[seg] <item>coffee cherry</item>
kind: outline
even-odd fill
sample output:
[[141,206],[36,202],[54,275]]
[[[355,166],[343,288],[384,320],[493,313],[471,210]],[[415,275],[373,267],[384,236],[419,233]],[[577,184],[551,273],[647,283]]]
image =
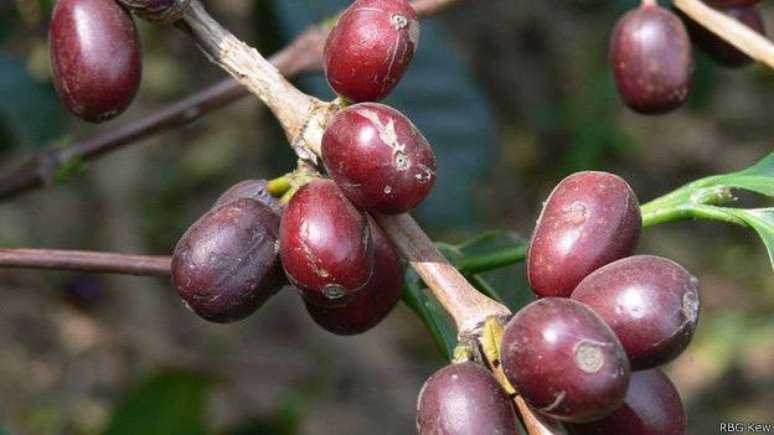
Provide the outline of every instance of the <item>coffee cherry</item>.
[[625,14],[618,22],[612,34],[610,48],[610,61],[614,77],[619,93],[626,104],[635,111],[646,114],[661,114],[679,107],[685,100],[691,87],[694,67],[690,43],[686,30],[679,18],[669,11],[654,4],[646,4]]
[[[721,38],[705,28],[683,13],[679,13],[685,23],[692,40],[698,47],[712,58],[718,64],[729,67],[739,67],[747,65],[753,62],[751,58]],[[755,7],[734,7],[726,9],[721,9],[723,13],[735,19],[761,35],[765,35],[765,29],[762,17],[760,11]]]
[[301,188],[291,199],[282,217],[280,229],[280,254],[287,277],[299,289],[307,302],[330,306],[334,303],[344,304],[353,300],[355,296],[370,280],[374,267],[373,244],[365,212],[357,208],[349,202],[333,181],[319,179],[310,182]]
[[54,8],[49,31],[49,40],[53,82],[62,102],[75,115],[89,122],[104,122],[122,113],[132,101],[140,83],[142,62],[140,44],[132,18],[122,7],[112,0],[58,0]]
[[410,211],[426,198],[434,184],[436,167],[434,156],[430,145],[409,119],[399,112],[387,106],[376,103],[361,103],[345,109],[338,113],[324,134],[322,141],[322,157],[328,172],[351,201],[361,207],[382,213],[395,214]]
[[685,435],[687,428],[687,420],[686,413],[678,392],[667,376],[657,369],[632,373],[627,393],[623,405],[610,415],[600,420],[590,423],[572,425],[572,430],[575,435],[618,435],[622,434],[633,435]]
[[530,304],[516,313],[505,328],[501,348],[502,365],[507,378],[518,392],[539,412],[558,419],[574,422],[582,422],[602,418],[620,406],[626,392],[630,374],[629,362],[619,340],[603,320],[586,306],[574,300],[561,298],[544,298]]
[[175,248],[172,263],[172,280],[181,297],[189,308],[207,320],[224,323],[239,320],[251,314],[261,306],[282,287],[284,280],[276,246],[280,218],[267,206],[251,199],[240,199],[212,210],[205,214],[186,231]]
[[373,240],[375,261],[373,273],[369,281],[353,302],[342,305],[326,306],[305,302],[307,310],[314,321],[323,328],[332,333],[340,335],[353,335],[363,333],[377,325],[390,313],[401,297],[403,268],[401,260],[392,244],[382,230],[373,220],[369,218],[369,226]]
[[407,0],[356,0],[342,15],[328,37],[324,51],[324,67],[327,80],[333,89],[343,97],[356,102],[380,100],[390,93],[400,80],[411,61],[418,45],[419,33],[419,22],[415,12]]
[[634,369],[639,370],[659,366],[676,358],[690,343],[697,325],[699,313],[699,298],[696,278],[678,264],[663,258],[652,256],[634,256],[613,262],[599,269],[584,279],[572,294],[572,298],[585,304],[602,317],[620,339]]
[[270,207],[276,213],[281,214],[284,208],[280,203],[278,199],[271,196],[266,189],[267,181],[262,179],[248,179],[240,182],[232,186],[217,199],[213,207],[217,207],[244,198],[252,199]]
[[516,428],[516,416],[510,399],[489,371],[472,362],[464,362],[445,367],[433,374],[425,383],[419,395],[417,409],[417,431],[419,435],[471,435],[482,434],[515,435],[519,433]]
[[610,262],[631,254],[636,247],[641,230],[641,217],[637,197],[627,183],[619,177],[608,173],[587,171],[571,175],[560,182],[550,195],[537,222],[530,245],[527,261],[528,278],[531,287],[538,296],[555,296],[568,297],[580,281],[596,269]]

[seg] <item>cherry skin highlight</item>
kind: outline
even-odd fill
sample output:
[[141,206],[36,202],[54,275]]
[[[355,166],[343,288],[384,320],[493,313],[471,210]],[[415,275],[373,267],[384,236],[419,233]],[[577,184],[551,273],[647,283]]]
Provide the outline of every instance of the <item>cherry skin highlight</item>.
[[419,37],[419,22],[415,12],[407,0],[356,0],[341,16],[329,35],[324,48],[324,67],[326,78],[335,92],[351,101],[357,102],[382,100],[397,85],[410,63],[417,48]]
[[632,373],[627,393],[623,405],[610,415],[598,421],[585,424],[575,424],[571,427],[573,435],[618,435],[622,434],[633,435],[685,435],[687,431],[687,418],[684,406],[677,390],[667,376],[657,369],[652,369]]
[[681,20],[674,14],[658,5],[646,4],[624,15],[615,26],[611,39],[609,56],[615,82],[619,93],[625,104],[635,111],[645,114],[662,114],[675,109],[683,104],[692,85],[694,66],[689,37]]
[[699,314],[699,296],[697,280],[680,265],[664,258],[644,255],[625,258],[602,267],[584,279],[572,294],[572,298],[587,305],[605,320],[621,341],[634,369],[639,370],[659,366],[676,358],[689,344],[697,326]]
[[347,197],[355,204],[368,210],[388,214],[396,214],[410,211],[425,199],[430,192],[435,181],[436,167],[435,158],[430,145],[409,119],[399,112],[387,106],[376,103],[362,103],[347,108],[338,113],[324,134],[322,141],[322,157],[328,172]]
[[552,296],[569,297],[579,282],[596,269],[610,262],[631,254],[637,246],[641,230],[641,217],[637,197],[627,183],[618,176],[603,172],[586,171],[570,175],[559,183],[550,195],[537,222],[530,244],[527,260],[528,279],[532,289],[538,296]]
[[58,0],[54,8],[49,30],[49,42],[53,82],[61,100],[70,112],[89,122],[102,122],[116,117],[128,107],[139,87],[142,67],[141,48],[132,16],[115,1],[97,0]]
[[282,217],[280,228],[280,254],[286,274],[291,283],[300,289],[306,302],[328,306],[350,302],[365,286],[371,278],[374,267],[374,255],[372,239],[365,212],[351,204],[332,180],[318,179],[307,183],[293,195]]
[[172,261],[172,281],[180,296],[191,310],[207,320],[223,323],[239,320],[253,313],[281,288],[285,282],[276,248],[279,226],[279,217],[267,206],[251,199],[240,199],[209,211],[193,224],[181,238],[175,249]]
[[463,435],[486,434],[513,435],[519,434],[516,428],[516,417],[512,402],[490,372],[472,361],[447,366],[434,373],[425,383],[418,397],[417,414],[417,434],[422,435]]
[[501,352],[502,366],[506,376],[514,387],[536,411],[557,419],[572,422],[584,422],[601,418],[609,414],[620,406],[625,396],[630,374],[629,362],[620,341],[600,317],[583,304],[567,298],[543,298],[528,305],[515,314],[506,327],[502,339]]
[[314,321],[325,330],[338,335],[351,335],[360,334],[371,329],[380,323],[392,310],[400,299],[403,283],[403,266],[400,257],[392,244],[378,225],[369,216],[369,226],[373,242],[375,259],[374,270],[370,280],[362,290],[355,300],[344,305],[333,304],[329,306],[321,304],[305,303],[308,312]]

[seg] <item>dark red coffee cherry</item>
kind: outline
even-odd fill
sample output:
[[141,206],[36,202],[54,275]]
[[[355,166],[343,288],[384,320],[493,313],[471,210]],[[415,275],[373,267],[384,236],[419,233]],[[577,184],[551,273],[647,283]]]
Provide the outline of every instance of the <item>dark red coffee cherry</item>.
[[[753,62],[751,58],[715,34],[705,28],[683,13],[679,15],[683,18],[692,40],[696,45],[699,48],[707,54],[718,64],[729,67],[739,67],[747,65]],[[757,7],[736,7],[720,10],[725,14],[735,19],[761,35],[765,35],[765,28],[761,14]]]
[[623,405],[609,416],[595,422],[584,424],[572,424],[572,430],[575,435],[685,435],[687,430],[687,419],[685,410],[678,392],[667,376],[657,369],[632,373],[627,393]]
[[573,422],[583,422],[601,418],[615,410],[622,403],[628,384],[630,373],[629,363],[620,341],[602,319],[586,306],[574,300],[562,298],[544,298],[529,304],[514,315],[505,329],[502,341],[502,365],[507,378],[518,392],[539,412],[558,419]]
[[261,179],[249,179],[239,182],[231,187],[216,200],[214,207],[218,207],[225,204],[244,198],[253,199],[266,205],[280,215],[284,208],[280,203],[278,199],[271,196],[266,187],[268,181]]
[[54,85],[64,105],[75,115],[89,122],[104,122],[122,113],[132,101],[140,83],[142,64],[140,43],[130,14],[114,1],[102,0],[58,0],[54,8],[49,31],[50,54]]
[[659,114],[668,112],[682,105],[691,87],[694,67],[690,43],[686,29],[678,17],[664,8],[654,4],[646,4],[624,15],[618,22],[611,37],[610,54],[610,61],[618,91],[625,103],[634,110],[646,114]]
[[758,4],[761,0],[705,0],[705,4],[706,3],[714,7],[720,8],[741,7],[747,7],[752,6]]
[[411,61],[418,45],[419,33],[419,22],[415,12],[407,0],[356,0],[342,15],[328,37],[324,51],[324,69],[329,84],[339,95],[356,102],[380,100],[390,93],[400,80]]
[[670,260],[653,256],[634,256],[616,261],[599,269],[584,279],[572,294],[572,298],[585,304],[602,317],[620,339],[634,369],[639,370],[659,366],[676,358],[690,343],[697,325],[699,314],[699,298],[697,280],[681,266]]
[[294,194],[282,217],[280,229],[280,253],[284,269],[290,282],[303,291],[303,296],[307,302],[329,306],[337,302],[342,305],[352,300],[371,278],[374,267],[374,255],[372,239],[365,212],[351,204],[332,180],[317,179],[307,184]]
[[515,435],[519,433],[516,428],[516,417],[512,402],[490,372],[472,361],[450,365],[439,370],[426,381],[418,397],[417,414],[417,434],[422,435],[473,435],[482,434]]
[[376,103],[362,103],[347,108],[338,113],[324,134],[322,141],[322,157],[328,172],[351,201],[361,207],[382,213],[395,214],[410,211],[426,198],[434,184],[436,167],[435,159],[430,145],[409,119],[395,109]]
[[569,297],[579,282],[596,269],[610,262],[630,255],[636,247],[641,230],[641,218],[638,201],[635,194],[626,182],[618,176],[608,173],[587,171],[570,175],[557,185],[546,202],[536,225],[530,245],[527,261],[527,269],[530,286],[537,295]]
[[209,211],[193,224],[182,237],[175,248],[172,263],[172,282],[189,308],[207,320],[224,323],[239,320],[253,313],[281,288],[284,282],[276,245],[279,227],[279,217],[267,206],[251,199],[240,199]]
[[340,335],[353,335],[365,332],[377,325],[390,313],[401,297],[403,270],[401,260],[394,247],[382,230],[370,217],[369,226],[373,240],[375,261],[373,273],[369,281],[356,298],[351,302],[344,305],[325,306],[306,302],[306,308],[313,320],[321,327],[332,333]]

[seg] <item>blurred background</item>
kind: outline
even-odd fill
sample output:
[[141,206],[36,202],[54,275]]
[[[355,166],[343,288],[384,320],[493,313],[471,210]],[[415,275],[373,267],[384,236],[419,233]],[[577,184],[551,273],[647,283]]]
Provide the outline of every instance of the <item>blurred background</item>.
[[[0,435],[67,434],[293,434],[304,435],[351,434],[389,435],[414,433],[415,399],[424,380],[445,362],[431,336],[403,303],[379,327],[359,337],[340,338],[316,328],[293,291],[284,291],[246,321],[228,326],[208,324],[184,309],[170,284],[160,279],[0,269]],[[572,172],[587,169],[607,170],[627,178],[643,203],[701,176],[743,169],[773,150],[774,71],[757,65],[738,70],[723,70],[698,53],[695,86],[685,107],[664,117],[642,117],[624,108],[616,95],[607,64],[607,40],[614,23],[635,1],[564,0],[540,1],[464,1],[454,10],[423,22],[420,49],[404,81],[386,102],[407,113],[432,142],[440,164],[437,188],[415,215],[434,239],[456,243],[487,229],[503,229],[528,238],[541,204],[557,181]],[[56,184],[0,203],[0,246],[66,248],[168,255],[180,235],[227,187],[242,179],[282,175],[295,161],[271,115],[253,98],[247,98],[195,123],[58,174]],[[703,307],[698,332],[689,350],[667,369],[688,407],[690,434],[716,433],[720,421],[772,422],[774,392],[774,282],[766,252],[752,231],[720,224],[686,222],[645,230],[639,252],[666,256],[681,263],[701,280]],[[51,88],[46,33],[53,0],[0,0],[0,169],[6,170],[45,147],[70,143],[127,123],[225,77],[177,29],[138,23],[145,55],[143,86],[128,113],[100,126],[87,125],[64,112]],[[230,29],[268,55],[309,25],[323,21],[350,2],[341,0],[208,0],[207,7]],[[513,268],[509,284],[515,298],[530,298],[520,265]],[[297,82],[309,92],[328,99],[331,94],[321,77],[306,77]],[[774,33],[774,4],[763,2],[766,24]]]

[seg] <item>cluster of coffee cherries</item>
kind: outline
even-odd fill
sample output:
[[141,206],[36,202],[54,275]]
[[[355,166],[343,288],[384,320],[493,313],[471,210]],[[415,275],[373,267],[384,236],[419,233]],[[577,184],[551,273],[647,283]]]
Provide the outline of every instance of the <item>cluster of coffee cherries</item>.
[[371,328],[387,315],[400,298],[404,266],[394,247],[369,213],[398,214],[410,211],[426,198],[434,184],[436,165],[430,145],[409,119],[395,109],[375,102],[385,96],[396,86],[416,51],[419,28],[416,13],[406,0],[357,0],[343,13],[327,39],[324,54],[325,73],[331,86],[346,103],[330,122],[322,138],[322,160],[330,178],[309,176],[281,202],[268,194],[265,180],[249,180],[236,185],[222,196],[211,210],[190,227],[177,244],[172,263],[173,282],[188,307],[206,319],[217,322],[235,321],[251,314],[287,283],[298,289],[312,318],[325,329],[338,334],[356,334]]
[[[720,65],[731,67],[745,66],[753,61],[747,55],[705,28],[680,11],[676,14],[660,6],[654,1],[644,1],[640,7],[627,13],[618,20],[611,37],[609,56],[615,82],[620,95],[627,106],[642,114],[661,114],[674,110],[683,104],[692,86],[694,69],[692,42]],[[733,18],[761,35],[765,34],[764,24],[757,6],[760,0],[706,0],[707,4]]]
[[[531,239],[527,262],[529,284],[539,299],[518,311],[505,326],[500,346],[501,367],[507,380],[535,411],[565,423],[575,434],[684,434],[686,429],[685,411],[676,389],[658,367],[676,358],[690,343],[697,325],[699,309],[698,281],[681,266],[665,258],[647,255],[632,255],[638,242],[642,226],[638,201],[630,186],[620,177],[608,173],[587,171],[571,175],[557,185],[545,204]],[[472,361],[445,367],[428,380],[419,397],[417,426],[420,434],[516,434],[512,403],[491,373]]]
[[[388,314],[401,295],[403,264],[393,245],[371,216],[407,213],[424,200],[435,180],[435,160],[429,143],[405,115],[378,102],[397,85],[417,49],[419,26],[416,14],[407,0],[356,0],[340,17],[325,45],[324,64],[327,80],[345,104],[328,125],[321,142],[322,161],[330,178],[311,176],[278,201],[265,180],[247,180],[232,187],[184,233],[174,250],[171,280],[188,308],[213,322],[232,322],[249,316],[288,283],[297,288],[312,318],[322,327],[337,334],[356,334],[372,328]],[[677,357],[690,342],[698,320],[699,303],[697,281],[677,263],[655,256],[632,256],[640,235],[641,219],[637,198],[624,179],[603,172],[582,172],[568,177],[555,188],[544,207],[531,240],[527,265],[530,286],[540,298],[515,314],[505,328],[500,348],[502,371],[509,382],[536,411],[569,424],[575,433],[679,434],[685,432],[685,414],[677,391],[657,367]],[[124,111],[136,92],[141,74],[140,46],[131,16],[114,0],[59,0],[54,10],[50,36],[55,85],[68,109],[84,119],[98,123]],[[683,25],[656,5],[647,5],[623,18],[614,35],[612,52],[619,86],[630,105],[644,111],[661,111],[685,97],[693,66]],[[516,416],[510,399],[488,369],[471,361],[442,368],[427,381],[419,397],[417,424],[420,434],[516,434]]]

